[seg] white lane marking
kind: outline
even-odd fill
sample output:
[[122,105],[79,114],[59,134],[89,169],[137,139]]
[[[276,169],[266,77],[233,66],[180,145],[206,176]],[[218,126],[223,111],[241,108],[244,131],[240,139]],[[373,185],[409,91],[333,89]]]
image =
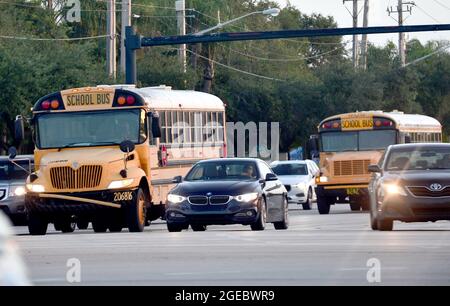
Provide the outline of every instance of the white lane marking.
[[242,272],[243,271],[236,270],[232,270],[230,271],[223,271],[197,272],[173,272],[163,273],[163,275],[170,276],[180,276],[197,275],[201,275],[220,274],[241,274]]
[[[348,268],[339,268],[338,271],[366,271],[368,270],[367,266],[366,268],[361,267],[357,267],[351,268],[352,267]],[[382,267],[382,270],[391,271],[398,271],[407,270],[407,268],[405,267]]]

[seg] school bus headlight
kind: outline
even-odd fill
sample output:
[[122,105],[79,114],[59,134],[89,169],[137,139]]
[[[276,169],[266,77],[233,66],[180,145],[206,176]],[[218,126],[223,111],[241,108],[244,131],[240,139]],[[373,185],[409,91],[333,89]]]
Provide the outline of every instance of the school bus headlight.
[[407,195],[403,187],[400,186],[396,184],[383,184],[383,188],[385,192],[385,194],[390,195],[398,195],[405,196]]
[[108,189],[118,189],[127,187],[131,185],[134,181],[134,179],[124,179],[126,180],[113,181],[109,184]]
[[320,176],[316,178],[316,182],[319,183],[327,183],[328,181],[328,177],[324,176]]
[[36,193],[41,193],[45,192],[45,187],[43,185],[35,184],[27,184],[26,186],[29,191]]

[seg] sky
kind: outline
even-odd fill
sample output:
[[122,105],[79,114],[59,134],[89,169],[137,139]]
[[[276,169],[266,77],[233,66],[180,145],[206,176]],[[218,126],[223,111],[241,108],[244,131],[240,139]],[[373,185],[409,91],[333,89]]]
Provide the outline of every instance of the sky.
[[[342,0],[290,0],[289,2],[305,14],[318,13],[333,16],[337,22],[339,27],[352,27],[353,23],[352,18],[348,10],[352,13],[353,5],[353,1],[349,1],[344,5]],[[445,23],[450,24],[450,0],[413,0],[417,6],[413,8],[412,15],[406,14],[406,18],[405,25]],[[387,8],[392,6],[395,10],[397,5],[397,0],[370,0],[369,19],[369,26],[389,26],[398,25],[396,13],[392,17],[388,17]],[[450,31],[445,31],[441,32],[406,33],[408,39],[416,38],[423,42],[430,40],[450,40]],[[369,35],[369,41],[379,46],[385,45],[390,40],[397,44],[398,38],[398,34],[382,34],[380,35]],[[364,1],[357,1],[361,12],[359,16],[359,26],[362,26]],[[287,5],[288,0],[276,0],[283,7]],[[351,39],[351,37],[347,37],[345,40]]]

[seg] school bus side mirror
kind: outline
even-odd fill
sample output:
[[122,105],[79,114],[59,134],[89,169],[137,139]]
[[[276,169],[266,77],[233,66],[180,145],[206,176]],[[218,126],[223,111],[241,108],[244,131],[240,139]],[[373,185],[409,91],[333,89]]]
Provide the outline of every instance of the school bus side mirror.
[[153,138],[160,138],[162,134],[161,129],[159,113],[151,113],[151,124],[152,134]]
[[19,116],[16,117],[14,124],[14,137],[16,142],[19,143],[24,139],[24,121],[23,117],[19,115]]

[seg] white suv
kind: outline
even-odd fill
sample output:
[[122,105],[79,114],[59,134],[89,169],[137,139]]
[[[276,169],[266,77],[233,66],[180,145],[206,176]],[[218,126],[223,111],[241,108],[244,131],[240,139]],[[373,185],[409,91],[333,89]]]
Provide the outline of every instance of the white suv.
[[307,160],[302,161],[293,160],[291,161],[276,161],[270,164],[274,172],[285,186],[288,192],[288,199],[289,203],[301,204],[304,210],[310,210],[315,197],[315,178],[320,170],[313,161]]

